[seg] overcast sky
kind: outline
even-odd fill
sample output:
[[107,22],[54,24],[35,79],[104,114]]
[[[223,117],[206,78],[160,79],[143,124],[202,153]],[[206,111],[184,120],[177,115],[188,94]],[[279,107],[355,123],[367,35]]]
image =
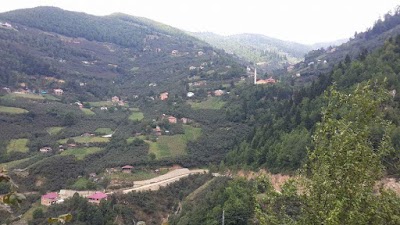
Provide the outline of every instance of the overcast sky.
[[365,31],[369,27],[380,17],[400,4],[400,0],[275,0],[164,0],[33,0],[10,0],[1,2],[0,12],[23,8],[29,8],[39,6],[56,6],[68,10],[85,12],[96,15],[106,15],[116,12],[121,12],[136,16],[141,16],[179,28],[190,31],[208,31],[224,35],[242,33],[257,33],[285,40],[309,44],[336,40],[353,36],[355,32]]

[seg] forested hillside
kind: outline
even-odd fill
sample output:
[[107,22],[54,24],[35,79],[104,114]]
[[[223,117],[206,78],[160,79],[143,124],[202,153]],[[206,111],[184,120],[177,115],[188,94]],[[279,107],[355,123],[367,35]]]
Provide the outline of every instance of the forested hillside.
[[232,224],[394,224],[400,223],[399,196],[382,185],[377,187],[377,181],[385,176],[398,178],[400,174],[399,119],[399,99],[396,91],[400,82],[399,78],[400,36],[388,40],[382,48],[358,60],[339,63],[331,73],[321,75],[311,86],[296,90],[280,87],[237,90],[236,94],[241,97],[228,106],[227,112],[235,112],[230,119],[237,121],[245,120],[257,124],[255,130],[234,150],[227,155],[225,164],[219,166],[224,170],[226,165],[233,170],[247,168],[254,170],[265,168],[274,172],[291,172],[298,175],[294,179],[285,183],[278,192],[268,177],[263,175],[246,182],[237,178],[224,184],[209,184],[201,194],[197,193],[197,199],[186,198],[182,212],[169,220],[173,224],[201,224],[205,220],[212,224],[217,224],[224,220]]
[[[391,131],[394,146],[398,145],[398,130],[399,119],[396,115],[398,114],[398,103],[399,99],[396,91],[399,87],[400,81],[398,75],[400,71],[398,60],[400,56],[400,35],[395,38],[391,38],[385,43],[384,47],[370,54],[359,60],[340,62],[332,72],[322,75],[308,87],[297,89],[291,89],[287,87],[260,88],[254,89],[247,88],[237,91],[240,96],[226,111],[235,113],[231,119],[238,121],[244,120],[258,123],[257,127],[251,135],[232,152],[227,157],[227,163],[233,165],[244,164],[256,168],[263,166],[273,171],[294,171],[300,167],[306,156],[306,148],[312,148],[311,137],[317,123],[321,118],[321,107],[327,103],[322,97],[323,92],[331,85],[335,84],[338,89],[346,92],[357,84],[369,80],[386,81],[385,88],[393,94],[392,102],[388,103],[385,115],[393,124]],[[390,160],[397,160],[397,163],[390,162],[386,166],[398,164],[398,156]],[[392,173],[400,174],[397,167]]]
[[305,55],[305,59],[303,63],[297,64],[291,75],[298,73],[305,79],[309,80],[309,76],[313,77],[317,76],[321,73],[327,73],[336,65],[341,61],[344,61],[346,57],[352,60],[365,57],[368,53],[373,52],[377,49],[382,47],[389,38],[394,37],[400,33],[400,9],[399,7],[384,15],[382,19],[377,20],[373,26],[364,32],[357,33],[347,42],[339,46],[333,46],[312,51]]
[[271,72],[278,69],[286,69],[289,65],[294,64],[302,60],[305,54],[313,48],[310,46],[304,45],[292,42],[284,41],[262,35],[254,34],[243,34],[224,36],[211,33],[190,33],[194,36],[218,48],[225,50],[227,53],[234,54],[245,60],[258,65],[258,67],[266,71]]

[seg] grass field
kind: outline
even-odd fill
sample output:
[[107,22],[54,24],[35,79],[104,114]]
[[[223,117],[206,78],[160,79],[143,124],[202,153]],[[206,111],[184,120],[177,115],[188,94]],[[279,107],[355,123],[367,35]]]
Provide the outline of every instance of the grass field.
[[56,101],[60,101],[60,99],[52,95],[48,94],[44,94],[43,97],[48,100]]
[[87,183],[90,181],[87,179],[82,177],[80,178],[72,185],[72,189],[77,190],[83,190],[87,187]]
[[16,166],[19,164],[29,160],[31,158],[26,158],[24,159],[23,159],[12,161],[6,163],[2,163],[0,164],[0,168],[4,168],[8,169]]
[[111,134],[113,132],[111,128],[97,128],[95,131],[95,133],[100,134],[106,135],[107,134]]
[[185,134],[182,134],[170,136],[160,136],[156,142],[146,141],[149,145],[149,151],[155,154],[157,159],[168,157],[172,157],[186,154],[186,147],[188,142],[195,140],[200,137],[201,133],[201,128],[195,128],[188,125],[184,125]]
[[64,127],[50,127],[45,130],[51,135],[55,135],[59,133],[63,128],[64,130]]
[[95,107],[109,106],[113,106],[114,104],[113,102],[109,101],[100,101],[98,102],[89,102],[90,106]]
[[216,97],[211,97],[206,100],[207,101],[197,102],[189,101],[189,103],[193,109],[209,109],[218,110],[222,108],[225,104],[225,102]]
[[96,115],[94,112],[89,109],[85,108],[81,108],[81,109],[86,115],[91,116]]
[[140,121],[144,118],[144,114],[142,112],[138,111],[134,111],[129,117],[130,120],[134,121],[138,120],[136,121]]
[[69,149],[62,152],[61,155],[73,155],[79,160],[85,159],[83,158],[88,155],[93,154],[102,150],[101,148],[97,147],[89,147],[87,148],[79,148]]
[[0,113],[13,114],[21,114],[28,113],[28,111],[24,109],[20,108],[12,107],[0,106]]
[[29,148],[27,146],[29,139],[12,139],[7,146],[7,153],[16,152],[28,152]]
[[[78,137],[72,137],[76,143],[104,143],[109,142],[109,138],[98,137],[94,136],[88,137],[76,136]],[[62,139],[58,141],[61,144],[66,144],[66,143],[69,138],[65,138],[67,139]]]
[[32,94],[13,93],[9,93],[11,94],[8,94],[2,97],[4,99],[11,99],[22,98],[26,98],[34,100],[43,100],[45,99],[42,95]]

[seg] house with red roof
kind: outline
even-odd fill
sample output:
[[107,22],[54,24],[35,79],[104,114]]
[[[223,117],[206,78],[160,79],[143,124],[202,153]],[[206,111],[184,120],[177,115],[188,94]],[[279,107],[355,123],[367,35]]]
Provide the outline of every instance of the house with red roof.
[[55,204],[60,199],[58,193],[54,192],[51,192],[41,196],[41,205],[49,206]]
[[135,167],[128,165],[126,165],[122,167],[122,172],[125,173],[131,173],[131,170]]
[[107,196],[108,197],[105,193],[101,192],[96,192],[96,193],[91,195],[87,197],[90,203],[92,203],[99,204],[101,200],[107,200]]
[[169,92],[168,94],[168,92],[164,92],[160,94],[160,99],[163,101],[168,99]]
[[177,123],[177,118],[173,116],[169,116],[168,118],[168,122],[171,123]]

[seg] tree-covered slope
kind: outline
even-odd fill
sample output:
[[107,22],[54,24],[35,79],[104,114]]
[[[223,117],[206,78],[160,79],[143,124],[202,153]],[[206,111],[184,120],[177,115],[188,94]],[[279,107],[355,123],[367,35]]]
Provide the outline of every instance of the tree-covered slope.
[[[218,80],[241,76],[236,71],[244,71],[238,63],[225,53],[215,50],[211,46],[172,27],[143,18],[139,18],[123,14],[113,14],[109,16],[96,16],[64,10],[52,7],[37,7],[37,8],[18,10],[0,14],[0,21],[10,23],[12,28],[0,27],[0,53],[3,59],[0,68],[4,75],[0,81],[1,86],[17,87],[17,83],[27,83],[28,87],[39,89],[44,89],[49,87],[40,86],[29,81],[28,76],[42,77],[47,76],[74,82],[85,83],[94,78],[98,79],[95,86],[88,94],[101,98],[107,95],[136,94],[149,90],[149,84],[153,83],[153,90],[159,92],[171,89],[184,92],[185,80],[190,76],[194,76],[201,73],[208,74],[207,79]],[[201,70],[189,71],[190,67],[201,67]],[[72,90],[75,85],[69,85]]]
[[[377,20],[373,26],[365,31],[366,32],[357,33],[347,42],[339,46],[332,46],[327,48],[323,48],[309,52],[305,57],[304,62],[296,65],[293,74],[300,73],[302,77],[315,76],[321,73],[325,73],[331,70],[333,66],[344,60],[347,56],[351,59],[358,59],[365,56],[368,52],[372,52],[377,49],[383,46],[384,42],[391,37],[394,37],[400,33],[400,7],[398,7],[392,12],[390,12],[384,15],[383,19]],[[327,64],[322,63],[326,60]]]
[[[242,96],[231,102],[227,110],[231,113],[231,119],[238,121],[246,121],[255,123],[257,127],[248,138],[227,156],[227,163],[233,165],[249,165],[254,168],[265,167],[275,172],[284,171],[293,171],[299,168],[304,161],[307,152],[307,148],[312,149],[311,136],[317,123],[321,118],[321,107],[327,103],[321,95],[329,86],[335,84],[338,89],[344,92],[348,92],[357,84],[370,80],[386,81],[385,88],[394,96],[385,107],[385,117],[392,122],[391,133],[393,140],[393,145],[397,153],[387,159],[386,165],[389,173],[399,175],[399,159],[398,126],[400,121],[398,116],[399,108],[398,92],[400,83],[399,75],[400,71],[399,63],[400,53],[400,36],[388,40],[382,48],[360,59],[338,64],[332,72],[322,75],[308,87],[298,88],[293,89],[279,86],[264,88],[259,87],[252,89],[248,88],[240,90],[235,94]],[[377,136],[380,128],[376,128]]]
[[258,34],[242,34],[223,36],[212,33],[190,33],[198,38],[207,42],[216,47],[224,50],[229,53],[234,54],[243,59],[250,62],[257,63],[259,67],[268,70],[266,71],[271,71],[278,69],[286,68],[289,64],[293,64],[300,61],[306,53],[313,49],[311,46],[304,45],[293,42],[284,41]]

